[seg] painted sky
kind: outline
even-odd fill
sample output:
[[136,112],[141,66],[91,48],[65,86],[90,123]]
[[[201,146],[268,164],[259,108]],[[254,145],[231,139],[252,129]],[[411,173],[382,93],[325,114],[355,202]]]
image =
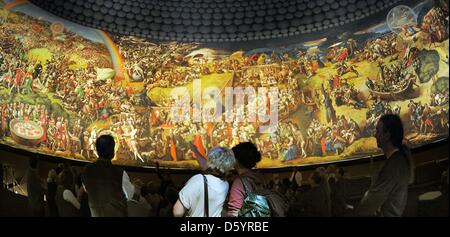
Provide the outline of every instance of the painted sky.
[[[103,43],[102,38],[97,31],[97,30],[77,24],[54,15],[30,3],[24,3],[13,8],[12,11],[15,12],[20,12],[37,19],[44,20],[51,23],[58,22],[62,23],[64,25],[65,29],[69,31],[79,35],[85,38],[98,43]],[[11,0],[7,0],[3,1],[6,3],[14,2]]]

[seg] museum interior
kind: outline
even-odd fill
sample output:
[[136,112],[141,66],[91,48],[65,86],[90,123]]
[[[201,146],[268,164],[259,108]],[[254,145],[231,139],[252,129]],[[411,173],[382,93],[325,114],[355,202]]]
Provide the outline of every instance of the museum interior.
[[0,217],[346,217],[365,216],[388,217],[448,217],[449,95],[449,0],[64,0],[0,0]]

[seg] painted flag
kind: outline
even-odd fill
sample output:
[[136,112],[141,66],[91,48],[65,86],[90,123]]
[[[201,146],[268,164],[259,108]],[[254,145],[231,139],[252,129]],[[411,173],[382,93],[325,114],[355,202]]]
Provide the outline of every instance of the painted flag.
[[152,124],[155,124],[158,118],[157,117],[156,113],[154,112],[152,112],[151,118]]
[[177,156],[175,144],[173,138],[171,138],[170,141],[170,153],[172,157],[173,161],[177,161]]
[[212,140],[212,134],[213,124],[210,122],[209,122],[205,124],[206,132],[207,130],[207,134]]
[[258,59],[258,55],[254,54],[252,55],[250,55],[247,59],[244,64],[247,65],[252,62],[254,62]]
[[260,55],[257,60],[257,64],[264,64],[265,62],[265,54],[264,53]]
[[[197,134],[194,137],[194,144],[197,148],[200,154],[207,159],[206,151],[205,151],[202,140],[201,135]],[[194,157],[197,158],[196,154],[194,152]]]
[[230,55],[230,59],[233,59],[238,61],[242,63],[244,61],[244,57],[243,56],[245,52],[243,51],[237,51]]
[[323,136],[320,141],[322,153],[322,155],[325,155],[326,153],[326,148],[325,139]]

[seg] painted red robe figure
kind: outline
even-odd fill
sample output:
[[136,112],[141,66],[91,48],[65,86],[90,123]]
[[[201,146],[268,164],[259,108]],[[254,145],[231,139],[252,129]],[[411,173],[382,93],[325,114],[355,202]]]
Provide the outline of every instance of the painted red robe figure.
[[253,54],[255,55],[250,55],[244,63],[244,65],[248,65],[254,62],[256,62],[259,57],[257,54]]
[[[202,138],[200,134],[196,134],[195,136],[194,134],[194,144],[197,148],[197,149],[202,156],[206,158],[207,156],[206,157],[206,152],[203,145]],[[196,154],[194,152],[194,158],[198,158]]]
[[320,143],[322,152],[322,156],[326,155],[326,145],[325,138],[324,136],[320,139]]
[[45,111],[41,112],[39,120],[39,124],[40,124],[43,130],[43,135],[40,141],[42,143],[44,143],[47,139],[47,124],[46,119],[47,121],[47,116]]
[[339,55],[336,60],[338,62],[344,61],[347,58],[348,54],[348,49],[346,48],[344,48],[340,51]]
[[15,81],[14,79],[15,86],[17,90],[18,93],[20,90],[20,86],[22,85],[24,77],[25,77],[25,73],[19,68],[17,69],[16,69],[15,73],[16,77],[15,75]]
[[127,85],[125,89],[128,95],[132,95],[133,94],[133,90],[132,87],[128,86]]
[[232,141],[232,134],[233,136],[232,126],[230,125],[228,125],[227,128],[228,141],[229,145]]
[[173,160],[173,161],[177,161],[177,154],[174,140],[171,136],[169,143],[170,143],[170,154]]
[[312,60],[311,62],[311,66],[314,73],[318,71],[317,70],[319,69],[319,64],[317,60]]
[[157,124],[158,118],[158,117],[155,111],[152,111],[151,114],[151,126],[153,127]]
[[32,24],[32,29],[37,33],[41,33],[42,31],[42,29],[38,23],[33,20],[31,24]]
[[335,75],[333,78],[333,88],[335,89],[339,88],[340,84],[340,79],[342,79],[338,76],[340,75]]
[[212,135],[213,133],[213,124],[210,122],[206,123],[204,126],[206,131],[206,135],[207,135],[209,141],[207,142],[211,142],[213,139]]

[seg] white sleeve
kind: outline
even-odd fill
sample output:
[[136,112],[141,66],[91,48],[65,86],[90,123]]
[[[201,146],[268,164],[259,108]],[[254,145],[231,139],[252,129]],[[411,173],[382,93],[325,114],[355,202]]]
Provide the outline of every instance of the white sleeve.
[[68,202],[72,204],[75,208],[79,210],[80,208],[80,204],[79,202],[72,192],[71,190],[65,189],[63,192],[63,199]]
[[133,198],[135,189],[134,185],[130,182],[130,179],[128,175],[125,171],[123,171],[122,186],[122,188],[126,197],[127,200],[131,200]]
[[179,195],[179,199],[183,205],[186,209],[190,209],[195,202],[199,202],[197,201],[199,194],[204,187],[203,183],[203,179],[202,175],[199,174],[194,176],[190,179],[188,181],[182,189],[180,190]]

